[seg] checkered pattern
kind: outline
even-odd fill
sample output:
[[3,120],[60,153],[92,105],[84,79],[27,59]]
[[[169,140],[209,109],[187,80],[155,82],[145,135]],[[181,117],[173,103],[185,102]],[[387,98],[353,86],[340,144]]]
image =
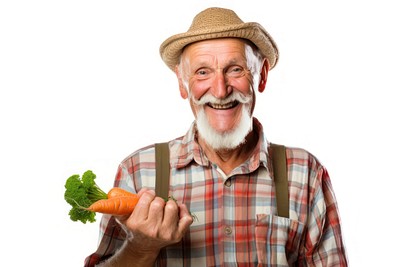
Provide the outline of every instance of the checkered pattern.
[[[257,147],[250,159],[226,175],[215,165],[208,160],[196,141],[194,124],[186,135],[170,142],[171,171],[170,192],[178,201],[186,204],[191,212],[198,217],[180,243],[165,248],[159,256],[155,266],[325,266],[347,266],[347,260],[341,234],[340,221],[336,201],[328,173],[318,160],[305,150],[287,147],[289,186],[290,218],[277,217],[275,190],[272,171],[268,157],[268,144],[264,137],[261,124],[255,119],[254,127],[259,133],[260,139]],[[130,155],[120,164],[114,185],[136,192],[143,187],[154,188],[155,178],[155,163],[154,146],[148,146]],[[104,215],[101,222],[99,247],[95,253],[86,258],[85,266],[92,266],[110,256],[121,246],[125,238],[125,234],[111,216]]]

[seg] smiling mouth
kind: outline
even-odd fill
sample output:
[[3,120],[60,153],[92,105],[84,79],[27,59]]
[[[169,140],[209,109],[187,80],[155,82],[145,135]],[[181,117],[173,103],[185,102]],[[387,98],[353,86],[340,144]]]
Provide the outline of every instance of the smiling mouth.
[[207,103],[207,107],[208,106],[214,109],[221,110],[225,110],[233,108],[239,105],[239,101],[236,100],[234,101],[223,104],[211,103]]

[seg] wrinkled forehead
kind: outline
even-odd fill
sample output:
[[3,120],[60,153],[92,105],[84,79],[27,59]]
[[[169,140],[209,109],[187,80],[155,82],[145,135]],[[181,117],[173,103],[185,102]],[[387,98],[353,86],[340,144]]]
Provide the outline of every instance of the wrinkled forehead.
[[246,55],[245,48],[248,43],[244,39],[234,38],[221,38],[219,39],[215,39],[196,42],[189,45],[185,47],[182,53],[181,58],[181,63],[185,62],[191,65],[196,64],[200,64],[213,65],[216,67],[223,65],[230,64],[246,64]]

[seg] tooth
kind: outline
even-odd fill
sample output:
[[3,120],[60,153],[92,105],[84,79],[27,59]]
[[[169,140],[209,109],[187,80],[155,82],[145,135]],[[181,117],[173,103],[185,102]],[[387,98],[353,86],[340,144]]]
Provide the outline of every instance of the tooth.
[[214,104],[210,103],[211,106],[216,109],[226,109],[230,108],[235,104],[231,102],[228,103],[224,104]]

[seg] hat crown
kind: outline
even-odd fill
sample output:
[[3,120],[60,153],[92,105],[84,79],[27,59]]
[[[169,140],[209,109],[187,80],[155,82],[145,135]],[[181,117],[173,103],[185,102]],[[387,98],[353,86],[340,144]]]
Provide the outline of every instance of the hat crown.
[[188,31],[195,31],[199,30],[212,29],[216,27],[225,26],[231,26],[236,25],[244,23],[237,15],[234,11],[228,9],[220,8],[214,8],[210,8],[206,9],[195,16],[191,25]]
[[187,45],[201,41],[222,38],[238,38],[247,40],[253,43],[260,51],[263,56],[267,58],[269,65],[269,69],[272,69],[277,63],[279,56],[279,51],[273,39],[263,27],[259,23],[253,22],[244,23],[234,11],[228,9],[216,7],[212,7],[206,9],[199,13],[194,17],[191,25],[187,32],[174,35],[165,40],[160,47],[160,55],[169,68],[174,71],[176,67],[179,63],[182,52]]

